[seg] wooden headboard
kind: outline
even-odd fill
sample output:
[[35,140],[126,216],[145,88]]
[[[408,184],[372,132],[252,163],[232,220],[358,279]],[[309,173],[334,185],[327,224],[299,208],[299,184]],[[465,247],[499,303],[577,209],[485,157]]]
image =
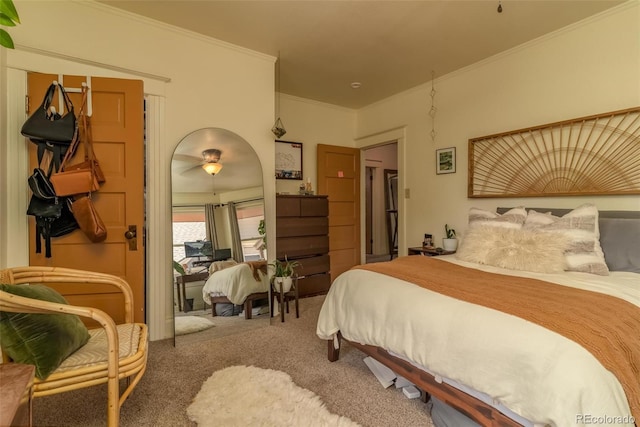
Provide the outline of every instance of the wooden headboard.
[[468,194],[469,198],[588,195],[640,194],[640,107],[580,118],[476,138],[469,139],[469,165]]

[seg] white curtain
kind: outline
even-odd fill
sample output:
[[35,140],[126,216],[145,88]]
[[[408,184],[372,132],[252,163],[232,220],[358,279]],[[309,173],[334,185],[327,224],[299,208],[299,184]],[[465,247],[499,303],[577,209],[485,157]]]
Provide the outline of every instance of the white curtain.
[[215,222],[214,205],[209,203],[205,205],[205,221],[206,235],[206,239],[212,242],[212,246],[214,250],[218,249],[218,241],[216,227]]
[[239,228],[235,203],[229,201],[228,206],[229,223],[231,238],[232,257],[235,261],[240,263],[244,261],[241,238]]

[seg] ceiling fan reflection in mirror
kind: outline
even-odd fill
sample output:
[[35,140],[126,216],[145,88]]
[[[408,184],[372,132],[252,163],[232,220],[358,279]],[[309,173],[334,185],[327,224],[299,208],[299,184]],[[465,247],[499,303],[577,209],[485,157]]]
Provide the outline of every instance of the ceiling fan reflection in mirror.
[[174,160],[196,164],[195,166],[191,166],[183,170],[181,174],[189,173],[193,170],[202,168],[207,173],[213,176],[219,173],[223,166],[220,162],[221,150],[217,149],[207,149],[202,152],[202,158],[188,155],[174,155]]
[[205,163],[201,166],[207,173],[213,176],[220,172],[222,165],[219,161],[220,159],[221,151],[217,149],[209,149],[202,152]]

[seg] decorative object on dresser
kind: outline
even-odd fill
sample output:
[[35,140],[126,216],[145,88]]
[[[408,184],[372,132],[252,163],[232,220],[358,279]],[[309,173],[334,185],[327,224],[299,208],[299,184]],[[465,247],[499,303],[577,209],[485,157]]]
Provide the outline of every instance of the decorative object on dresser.
[[276,258],[281,261],[286,257],[290,261],[297,261],[300,265],[298,283],[300,297],[323,294],[327,292],[331,283],[330,279],[328,221],[328,197],[320,195],[276,195]]

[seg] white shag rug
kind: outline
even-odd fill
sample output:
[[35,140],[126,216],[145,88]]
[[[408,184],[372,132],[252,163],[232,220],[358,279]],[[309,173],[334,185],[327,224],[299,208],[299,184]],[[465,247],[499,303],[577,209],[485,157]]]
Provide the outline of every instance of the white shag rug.
[[288,374],[280,371],[259,368],[252,366],[233,366],[215,372],[204,384],[187,411],[190,420],[195,421],[199,427],[238,427],[252,426],[273,427],[299,426],[358,427],[359,425],[348,418],[330,413],[316,394],[296,385]]
[[212,322],[203,317],[195,316],[176,316],[174,320],[175,320],[175,335],[183,335],[201,331],[210,328],[214,326]]

